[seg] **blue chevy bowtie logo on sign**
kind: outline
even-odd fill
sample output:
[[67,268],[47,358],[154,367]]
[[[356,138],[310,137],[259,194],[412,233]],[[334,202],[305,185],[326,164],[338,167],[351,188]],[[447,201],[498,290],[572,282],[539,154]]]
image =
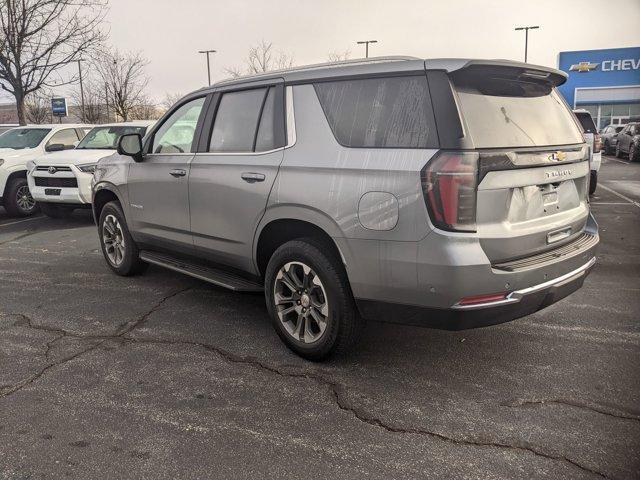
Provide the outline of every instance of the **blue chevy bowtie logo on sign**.
[[571,65],[569,70],[572,71],[576,71],[580,73],[589,72],[589,71],[597,69],[597,68],[599,64],[597,63],[593,63],[586,61],[588,62],[580,62],[576,64]]

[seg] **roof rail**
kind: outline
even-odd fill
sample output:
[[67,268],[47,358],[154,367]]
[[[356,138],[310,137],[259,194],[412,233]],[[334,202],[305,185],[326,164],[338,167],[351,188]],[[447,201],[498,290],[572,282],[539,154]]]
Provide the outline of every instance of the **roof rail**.
[[244,75],[232,78],[228,78],[220,81],[212,86],[223,85],[228,83],[250,79],[257,79],[268,76],[272,76],[284,73],[300,72],[323,68],[335,68],[345,66],[353,66],[389,62],[400,61],[421,60],[417,57],[409,56],[381,56],[375,57],[344,60],[332,62],[326,62],[293,67],[254,74]]

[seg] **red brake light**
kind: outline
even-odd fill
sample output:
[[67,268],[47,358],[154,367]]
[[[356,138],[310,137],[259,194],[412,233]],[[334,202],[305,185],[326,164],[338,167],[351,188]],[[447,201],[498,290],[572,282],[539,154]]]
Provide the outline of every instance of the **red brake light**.
[[458,302],[458,305],[464,306],[480,304],[497,302],[503,300],[508,296],[508,291],[503,293],[491,294],[466,297],[462,299]]
[[478,154],[471,152],[443,152],[430,161],[421,172],[423,192],[430,217],[435,226],[444,230],[472,232],[476,230],[476,206]]
[[602,142],[600,134],[595,134],[594,137],[594,153],[597,153],[601,151],[602,146]]

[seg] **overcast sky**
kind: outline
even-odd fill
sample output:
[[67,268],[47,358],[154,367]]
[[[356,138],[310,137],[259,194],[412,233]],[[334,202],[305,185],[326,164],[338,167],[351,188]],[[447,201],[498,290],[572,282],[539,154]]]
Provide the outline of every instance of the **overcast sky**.
[[214,80],[228,76],[223,70],[228,67],[242,67],[249,47],[264,39],[273,43],[276,49],[292,56],[296,65],[325,61],[329,53],[350,50],[352,58],[364,56],[364,47],[355,44],[356,40],[375,39],[379,42],[371,46],[370,55],[411,55],[423,58],[446,57],[465,57],[523,59],[524,33],[512,30],[517,25],[540,25],[540,29],[529,33],[529,62],[556,67],[558,51],[640,46],[640,0],[530,0],[366,0],[123,0],[111,0],[106,28],[110,33],[110,44],[121,50],[139,50],[148,58],[149,96],[159,100],[167,93],[186,93],[207,84],[205,57],[196,51],[204,49],[219,50],[212,58],[212,75]]

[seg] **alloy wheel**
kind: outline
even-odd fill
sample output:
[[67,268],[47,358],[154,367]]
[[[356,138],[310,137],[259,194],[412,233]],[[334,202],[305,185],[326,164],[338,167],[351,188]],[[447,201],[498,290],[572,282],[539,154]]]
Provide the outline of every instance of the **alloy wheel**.
[[316,272],[307,265],[300,262],[288,262],[279,270],[274,283],[274,300],[278,317],[286,332],[297,341],[307,344],[314,343],[321,339],[326,330],[329,311],[328,301],[324,285]]
[[125,243],[123,230],[117,218],[113,215],[110,214],[105,217],[102,230],[102,236],[106,254],[110,262],[117,268],[123,261],[125,253]]
[[24,213],[28,213],[34,210],[36,203],[31,194],[28,185],[21,185],[16,191],[16,204]]

